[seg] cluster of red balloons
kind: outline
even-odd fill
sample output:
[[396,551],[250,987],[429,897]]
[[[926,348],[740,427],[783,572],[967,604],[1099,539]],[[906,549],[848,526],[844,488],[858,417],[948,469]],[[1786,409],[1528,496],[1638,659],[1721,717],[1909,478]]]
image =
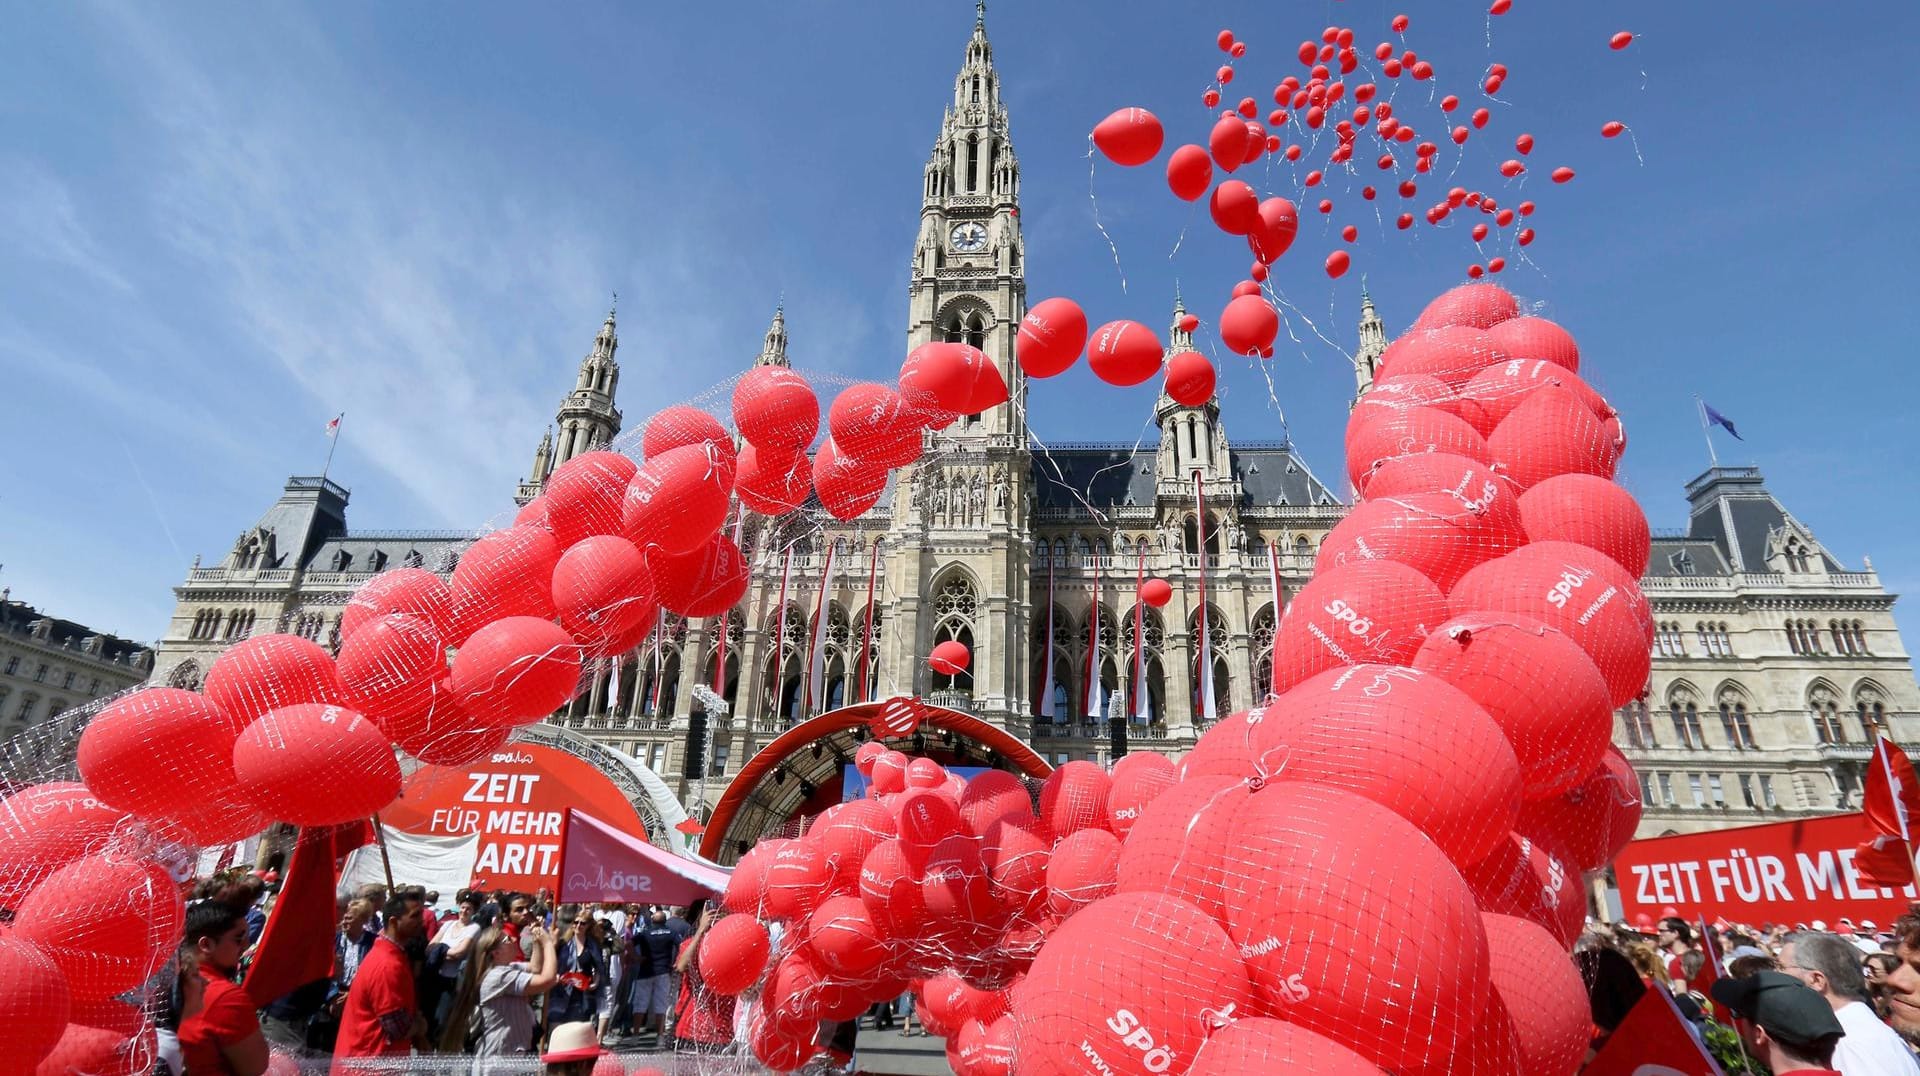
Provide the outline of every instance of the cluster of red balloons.
[[759,986],[761,1003],[749,1040],[756,1057],[776,1071],[796,1068],[814,1054],[818,1020],[852,1018],[873,1002],[915,992],[918,1014],[930,1032],[946,1037],[949,1062],[962,1076],[1006,1076],[1014,1070],[1015,1027],[1024,978],[1043,945],[1116,891],[1121,841],[1148,800],[1175,780],[1174,764],[1159,755],[1129,755],[1110,774],[1090,762],[1071,762],[1053,772],[1035,794],[1023,780],[1001,770],[987,770],[966,781],[929,758],[910,758],[876,741],[862,745],[854,763],[868,782],[868,796],[826,809],[795,839],[763,839],[741,858],[723,902],[731,914],[716,924],[700,952],[701,972],[710,987],[731,995]]

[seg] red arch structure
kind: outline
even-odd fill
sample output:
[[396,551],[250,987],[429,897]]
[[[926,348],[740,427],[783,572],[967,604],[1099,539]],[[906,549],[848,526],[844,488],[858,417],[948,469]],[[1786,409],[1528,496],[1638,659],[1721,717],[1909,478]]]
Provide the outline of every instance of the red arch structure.
[[[788,729],[754,755],[731,782],[714,809],[702,841],[701,854],[709,859],[738,858],[728,852],[730,842],[759,836],[729,833],[751,801],[760,795],[775,773],[790,761],[801,760],[813,745],[843,739],[851,743],[853,730],[869,727],[882,708],[878,702],[854,704],[819,716]],[[948,708],[924,705],[924,716],[917,734],[948,733],[977,744],[1005,760],[1010,770],[1035,779],[1043,779],[1052,772],[1052,765],[1025,743],[999,727],[974,716]]]

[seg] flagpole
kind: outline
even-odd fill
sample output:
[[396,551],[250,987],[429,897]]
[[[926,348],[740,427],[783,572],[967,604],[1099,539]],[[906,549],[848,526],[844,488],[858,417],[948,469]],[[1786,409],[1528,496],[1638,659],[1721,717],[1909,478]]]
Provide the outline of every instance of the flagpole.
[[1709,423],[1703,398],[1696,394],[1694,395],[1704,438],[1709,450],[1711,467],[1718,469],[1717,453],[1715,450],[1711,436]]
[[329,450],[323,468],[321,477],[324,482],[330,470],[331,460],[337,447],[339,431],[344,419],[344,411],[336,417],[329,435]]
[[863,627],[859,674],[858,702],[869,702],[869,672],[874,610],[875,588],[877,577],[877,556],[879,541],[875,540],[870,551],[870,567],[865,622]]

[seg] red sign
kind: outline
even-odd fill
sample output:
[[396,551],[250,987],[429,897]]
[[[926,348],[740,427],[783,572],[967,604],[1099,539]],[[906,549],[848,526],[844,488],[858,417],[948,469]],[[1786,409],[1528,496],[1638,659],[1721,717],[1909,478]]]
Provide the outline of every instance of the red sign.
[[557,888],[564,817],[568,808],[577,807],[619,830],[646,840],[644,824],[624,793],[593,765],[561,750],[516,742],[481,760],[462,766],[425,766],[407,779],[400,799],[381,813],[382,822],[402,831],[438,837],[480,833],[471,885],[533,893],[541,887]]
[[1873,919],[1884,926],[1905,912],[1916,893],[1915,887],[1885,888],[1872,884],[1854,861],[1859,845],[1876,834],[1865,815],[1854,813],[1634,841],[1614,860],[1614,871],[1626,917],[1679,915],[1684,918],[1726,919],[1741,924],[1835,922],[1841,917]]

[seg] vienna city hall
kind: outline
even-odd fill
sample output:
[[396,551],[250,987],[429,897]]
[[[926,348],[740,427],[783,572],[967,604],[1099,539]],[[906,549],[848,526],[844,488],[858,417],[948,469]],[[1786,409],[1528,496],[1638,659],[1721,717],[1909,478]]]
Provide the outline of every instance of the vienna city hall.
[[[1217,398],[1195,408],[1159,398],[1157,442],[1044,449],[1030,441],[1014,341],[1027,301],[1018,161],[985,27],[976,21],[924,175],[917,224],[897,206],[913,263],[904,350],[932,340],[966,340],[998,363],[1013,401],[942,430],[872,510],[847,523],[806,508],[780,520],[749,515],[742,544],[755,569],[747,595],[722,619],[666,618],[652,640],[593,671],[578,698],[549,722],[634,760],[711,805],[757,750],[798,721],[855,702],[911,693],[993,724],[1053,762],[1109,759],[1118,718],[1130,749],[1182,754],[1214,718],[1258,704],[1267,690],[1275,624],[1274,561],[1283,597],[1308,581],[1320,541],[1348,510],[1343,468],[1333,459],[1318,473],[1290,444],[1234,441]],[[1920,694],[1885,591],[1869,563],[1844,567],[1770,492],[1756,467],[1713,467],[1685,486],[1686,526],[1656,533],[1644,589],[1659,625],[1646,694],[1617,713],[1614,736],[1639,773],[1646,836],[1828,813],[1858,803],[1872,736],[1882,730],[1920,752]],[[352,592],[379,570],[411,564],[448,575],[475,534],[350,528],[347,489],[326,478],[296,476],[226,552],[186,573],[151,682],[196,688],[221,650],[250,635],[286,631],[337,649],[340,616]],[[524,504],[559,463],[605,445],[638,454],[638,425],[622,434],[616,317],[608,314],[516,492]],[[1364,393],[1390,334],[1370,301],[1358,312],[1357,390]],[[744,334],[738,368],[791,362],[785,311],[776,312],[753,356],[753,329]],[[973,660],[958,676],[935,674],[925,657],[946,639],[965,643]],[[1136,572],[1171,583],[1173,600],[1135,620]],[[1168,306],[1170,347],[1187,346],[1176,301]],[[807,672],[816,648],[824,675],[817,693]],[[1677,507],[1662,500],[1646,507],[1657,520]]]

